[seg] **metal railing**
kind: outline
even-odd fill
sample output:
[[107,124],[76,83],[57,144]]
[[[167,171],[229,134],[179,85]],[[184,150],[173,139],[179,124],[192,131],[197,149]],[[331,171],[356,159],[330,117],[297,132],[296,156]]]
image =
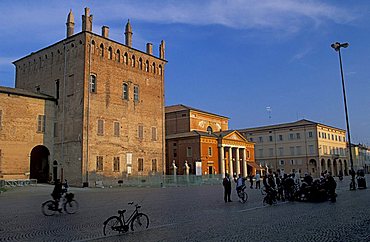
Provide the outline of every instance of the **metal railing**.
[[116,187],[120,186],[127,187],[165,187],[188,186],[196,186],[208,184],[209,185],[218,185],[222,184],[222,175],[206,175],[202,176],[190,175],[169,175],[161,176],[163,175],[143,176],[130,176],[125,176],[118,179],[112,179],[100,177],[94,181],[95,187]]
[[17,179],[15,180],[0,180],[0,187],[19,187],[31,185],[37,185],[37,179]]

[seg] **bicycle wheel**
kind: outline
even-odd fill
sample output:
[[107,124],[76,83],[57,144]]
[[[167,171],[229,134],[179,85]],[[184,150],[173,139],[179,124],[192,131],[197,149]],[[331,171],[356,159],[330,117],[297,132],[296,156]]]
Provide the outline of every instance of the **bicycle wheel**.
[[245,192],[241,192],[239,195],[240,200],[239,198],[239,200],[241,203],[245,203],[248,199],[248,194]]
[[131,224],[131,230],[134,231],[138,231],[143,230],[148,228],[149,224],[149,219],[147,215],[142,213],[139,213],[132,219]]
[[72,214],[76,213],[79,207],[79,205],[77,201],[76,200],[72,200],[67,202],[64,204],[64,209],[68,214]]
[[55,214],[56,212],[55,206],[55,202],[53,200],[49,200],[45,202],[42,205],[42,213],[46,216],[51,216]]
[[103,234],[106,236],[111,235],[115,235],[121,232],[121,230],[123,227],[123,226],[122,222],[120,218],[116,216],[113,216],[109,218],[103,223],[104,225],[103,230]]

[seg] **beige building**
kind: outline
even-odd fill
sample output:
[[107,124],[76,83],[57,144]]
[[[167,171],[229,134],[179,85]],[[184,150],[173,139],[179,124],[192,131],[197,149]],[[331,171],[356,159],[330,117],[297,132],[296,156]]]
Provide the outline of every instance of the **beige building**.
[[16,88],[20,88],[54,97],[56,101],[54,109],[45,114],[47,118],[54,117],[53,123],[46,127],[54,129],[52,142],[42,144],[51,155],[47,157],[49,164],[53,160],[57,160],[59,172],[73,184],[82,185],[92,185],[97,181],[115,182],[126,175],[149,175],[163,172],[165,152],[164,147],[164,87],[165,45],[163,40],[159,47],[159,58],[153,55],[153,47],[151,43],[147,43],[145,52],[132,48],[132,28],[129,21],[125,28],[125,44],[109,39],[109,30],[108,26],[103,26],[101,36],[92,32],[92,16],[89,9],[85,7],[85,13],[82,17],[82,31],[74,34],[74,17],[72,11],[68,14],[67,23],[67,34],[66,38],[41,50],[32,53],[14,62],[16,69]]
[[352,144],[351,147],[352,151],[353,165],[354,170],[356,171],[359,169],[364,169],[367,174],[369,172],[370,158],[370,150],[366,145],[360,144]]
[[[226,173],[233,174],[241,174],[245,177],[249,173],[254,173],[257,166],[254,161],[254,143],[247,141],[238,131],[232,130],[228,130],[228,117],[223,116],[204,111],[184,105],[174,105],[172,106],[167,106],[165,110],[166,134],[166,158],[167,174],[173,174],[176,168],[176,173],[181,175],[186,174],[188,168],[190,174],[207,175],[220,175],[224,177]],[[196,170],[199,165],[198,174]]]
[[45,147],[53,147],[53,130],[55,101],[54,97],[42,94],[15,88],[0,87],[0,179],[10,180],[17,179],[26,179],[38,177],[41,182],[48,181],[51,167],[47,159],[43,159],[48,156],[53,157],[53,149],[46,149]]
[[341,169],[347,176],[349,167],[348,159],[346,155],[346,132],[344,130],[323,124],[303,119],[295,122],[254,128],[241,129],[239,131],[249,140],[256,143],[255,147],[256,155],[256,163],[274,170],[280,169],[287,173],[291,172],[294,168],[302,173],[307,172],[317,177],[322,172],[326,170],[331,172],[336,176]]

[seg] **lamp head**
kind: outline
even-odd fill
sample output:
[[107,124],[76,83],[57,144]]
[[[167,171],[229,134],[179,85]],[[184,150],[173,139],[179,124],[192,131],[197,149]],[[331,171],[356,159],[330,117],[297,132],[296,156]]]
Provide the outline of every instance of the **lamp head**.
[[342,48],[343,46],[343,48],[347,48],[349,45],[348,43],[344,43],[342,44],[338,42],[334,43],[330,46],[336,51],[339,51],[341,47]]

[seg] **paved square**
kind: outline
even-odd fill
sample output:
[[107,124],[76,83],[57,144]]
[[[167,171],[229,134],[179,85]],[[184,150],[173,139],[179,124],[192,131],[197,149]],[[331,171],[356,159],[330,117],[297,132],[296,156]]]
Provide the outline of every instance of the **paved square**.
[[[1,212],[0,229],[0,241],[123,241],[275,241],[370,241],[370,211],[369,206],[370,192],[366,190],[348,191],[349,178],[338,183],[338,198],[336,203],[325,202],[316,204],[312,203],[289,202],[276,205],[263,207],[262,202],[263,195],[257,190],[248,188],[249,200],[244,204],[237,202],[235,189],[232,194],[234,202],[225,204],[223,200],[223,185],[162,188],[106,188],[102,189],[94,188],[70,188],[80,205],[79,213],[72,215],[62,214],[51,217],[45,217],[41,212],[41,203],[51,198],[52,186],[42,185],[12,189],[0,195]],[[149,229],[143,232],[130,233],[109,237],[103,237],[103,223],[110,215],[116,215],[118,209],[127,209],[130,214],[132,207],[126,204],[131,200],[142,205],[141,211],[149,215],[150,221]]]

